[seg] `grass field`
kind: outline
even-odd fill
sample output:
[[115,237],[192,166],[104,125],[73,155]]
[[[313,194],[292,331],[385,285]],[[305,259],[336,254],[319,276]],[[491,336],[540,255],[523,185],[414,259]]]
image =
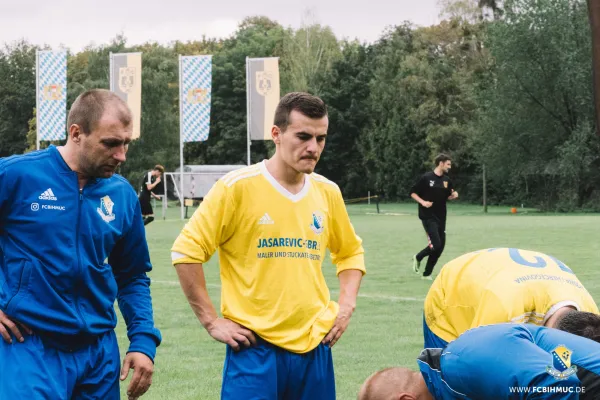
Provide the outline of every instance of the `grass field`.
[[[425,235],[416,214],[416,204],[381,204],[381,214],[375,215],[375,205],[350,205],[349,211],[356,230],[363,239],[366,252],[367,274],[363,279],[357,309],[345,334],[333,350],[336,373],[337,399],[355,399],[362,381],[375,370],[389,366],[405,366],[416,369],[416,358],[422,346],[422,304],[430,282],[420,280],[411,270],[411,256],[426,245]],[[178,209],[169,209],[169,219],[155,221],[146,228],[154,269],[151,273],[153,302],[156,323],[163,333],[163,343],[158,349],[152,388],[143,399],[197,399],[208,400],[219,399],[221,376],[225,347],[208,336],[193,314],[178,284],[176,273],[170,262],[170,248],[184,223],[178,219]],[[514,247],[540,251],[553,255],[571,267],[596,300],[600,299],[600,242],[598,238],[599,215],[543,215],[532,211],[511,215],[508,207],[491,207],[488,214],[483,214],[480,207],[451,204],[449,211],[446,249],[434,273],[434,277],[444,263],[466,252],[489,247]],[[220,295],[217,255],[205,267],[210,294],[217,308]],[[327,259],[324,270],[333,298],[337,299],[338,284],[334,268]],[[124,324],[121,319],[117,330],[123,354],[127,346]],[[122,384],[124,399],[126,385]]]

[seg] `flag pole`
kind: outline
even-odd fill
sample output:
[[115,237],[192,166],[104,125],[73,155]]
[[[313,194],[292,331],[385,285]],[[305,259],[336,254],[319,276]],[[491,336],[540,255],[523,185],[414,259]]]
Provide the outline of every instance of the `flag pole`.
[[39,123],[39,50],[36,50],[36,105],[36,150],[39,150],[40,148],[39,132],[40,128]]
[[111,51],[109,54],[109,89],[111,92],[114,91],[113,78],[113,54]]
[[181,220],[184,220],[184,204],[185,200],[184,187],[184,177],[183,173],[184,165],[184,157],[183,153],[184,147],[183,136],[183,132],[182,93],[182,57],[180,53],[179,58],[179,101],[180,123],[180,180],[181,184],[180,203],[180,210]]
[[247,106],[247,160],[248,166],[251,165],[251,148],[250,125],[250,87],[249,64],[249,57],[246,57],[246,84]]

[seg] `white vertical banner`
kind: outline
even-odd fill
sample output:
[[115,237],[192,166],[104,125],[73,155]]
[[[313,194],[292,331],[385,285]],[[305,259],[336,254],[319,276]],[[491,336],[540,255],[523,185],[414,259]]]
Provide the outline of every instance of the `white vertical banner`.
[[181,124],[181,132],[184,143],[191,142],[204,141],[208,139],[210,128],[211,94],[212,94],[212,55],[201,55],[197,56],[181,56],[180,61],[181,80],[180,91],[180,102],[182,105],[180,118]]
[[42,140],[61,140],[66,138],[66,120],[67,68],[67,55],[66,51],[36,51],[36,125],[37,131],[36,148],[39,149],[39,142]]
[[136,139],[140,137],[141,114],[141,95],[142,87],[141,83],[142,77],[142,53],[110,53],[110,90],[116,94],[126,102],[132,112],[133,120],[133,130],[132,139]]
[[271,140],[271,129],[273,125],[275,111],[280,99],[280,82],[278,57],[270,57],[268,58],[246,58],[247,106],[248,166],[251,162],[250,151],[251,140]]
[[211,100],[212,96],[212,55],[183,56],[179,55],[179,92],[180,118],[180,174],[181,218],[184,219],[185,196],[184,153],[184,143],[191,142],[205,141],[209,138],[210,128]]

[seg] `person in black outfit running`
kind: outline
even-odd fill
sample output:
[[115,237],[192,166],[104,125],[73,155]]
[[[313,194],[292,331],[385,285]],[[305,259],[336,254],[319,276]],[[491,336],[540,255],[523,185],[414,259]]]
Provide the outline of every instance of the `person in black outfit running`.
[[153,193],[153,189],[161,182],[161,178],[165,168],[161,165],[156,165],[153,170],[147,173],[142,182],[139,196],[139,200],[144,223],[145,226],[154,220],[154,215],[151,203],[151,196],[160,199],[157,195]]
[[422,277],[423,279],[432,280],[431,275],[435,266],[445,247],[445,238],[446,216],[447,212],[446,205],[447,200],[453,200],[458,198],[458,194],[453,188],[452,183],[447,175],[452,163],[451,158],[445,154],[440,154],[435,159],[435,169],[422,175],[418,182],[411,189],[410,196],[419,203],[419,216],[428,237],[428,246],[417,254],[413,256],[413,271],[418,274],[420,271],[421,262],[425,257],[429,257]]

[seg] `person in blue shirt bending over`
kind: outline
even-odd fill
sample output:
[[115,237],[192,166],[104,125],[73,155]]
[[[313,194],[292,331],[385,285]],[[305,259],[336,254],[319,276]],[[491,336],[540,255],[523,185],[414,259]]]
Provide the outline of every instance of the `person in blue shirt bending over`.
[[445,347],[424,349],[418,358],[419,372],[400,367],[388,368],[374,373],[363,383],[358,396],[358,400],[430,400],[469,399],[473,400],[514,399],[564,399],[569,400],[582,399],[600,399],[600,343],[556,329],[533,325],[506,323],[479,327],[467,331]]
[[[114,93],[104,90],[91,90],[80,95],[71,106],[68,118],[68,138],[65,146],[0,159],[0,399],[50,399],[55,400],[88,399],[116,400],[120,398],[119,379],[124,380],[135,369],[127,391],[129,399],[136,399],[149,389],[153,372],[153,360],[162,335],[154,325],[148,273],[151,266],[139,202],[132,186],[114,172],[125,159],[132,132],[132,115],[126,104]],[[114,330],[117,320],[114,305],[116,299],[125,321],[130,344],[121,369],[118,344]]]

